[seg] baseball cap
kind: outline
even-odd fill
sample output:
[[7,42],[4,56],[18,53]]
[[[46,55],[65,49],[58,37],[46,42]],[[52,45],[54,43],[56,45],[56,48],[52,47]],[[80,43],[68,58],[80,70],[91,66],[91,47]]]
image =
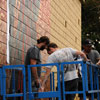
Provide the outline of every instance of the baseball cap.
[[93,41],[89,39],[86,39],[83,43],[83,45],[92,46],[93,45]]

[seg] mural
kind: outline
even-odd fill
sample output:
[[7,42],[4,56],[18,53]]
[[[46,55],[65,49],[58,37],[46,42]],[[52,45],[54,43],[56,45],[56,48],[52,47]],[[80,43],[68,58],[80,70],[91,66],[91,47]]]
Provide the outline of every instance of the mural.
[[[27,50],[34,44],[36,44],[36,41],[39,37],[44,35],[49,36],[50,32],[50,0],[10,0],[10,5],[9,3],[10,9],[10,64],[24,64],[24,62]],[[22,85],[22,81],[19,81],[16,83],[20,84],[16,86],[17,91],[18,90],[20,90],[21,93],[23,89]],[[16,71],[17,79],[15,80],[19,80],[21,78],[22,74],[20,71]],[[46,59],[46,57],[44,55],[47,53],[43,52],[44,59]],[[22,100],[22,98],[20,99]]]
[[36,39],[40,37],[41,35],[45,35],[49,36],[50,32],[50,0],[20,0],[22,1],[16,0],[10,0],[10,52],[11,50],[10,55],[10,60],[11,64],[24,64],[25,55],[28,48],[34,44],[36,43]]

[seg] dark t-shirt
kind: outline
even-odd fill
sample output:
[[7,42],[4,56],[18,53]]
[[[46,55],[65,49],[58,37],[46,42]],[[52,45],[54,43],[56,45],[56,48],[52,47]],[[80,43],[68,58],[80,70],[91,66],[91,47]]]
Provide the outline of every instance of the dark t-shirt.
[[98,51],[96,50],[91,50],[91,52],[87,54],[87,58],[90,59],[93,64],[95,64],[99,61],[97,60],[100,59],[100,55]]
[[[26,56],[25,62],[25,66],[30,65],[30,61],[31,59],[35,59],[37,62],[37,64],[41,64],[41,58],[40,49],[36,46],[34,44],[34,46],[28,49]],[[40,77],[41,71],[41,67],[37,67],[37,72],[39,77]],[[27,68],[26,67],[26,69],[27,69]]]
[[[91,50],[90,53],[89,53],[86,55],[89,60],[90,58],[90,61],[94,64],[95,64],[99,61],[97,60],[100,59],[100,55],[98,51],[96,50]],[[89,67],[87,66],[88,75],[89,81],[90,82]],[[92,66],[92,73],[94,77],[94,68]]]

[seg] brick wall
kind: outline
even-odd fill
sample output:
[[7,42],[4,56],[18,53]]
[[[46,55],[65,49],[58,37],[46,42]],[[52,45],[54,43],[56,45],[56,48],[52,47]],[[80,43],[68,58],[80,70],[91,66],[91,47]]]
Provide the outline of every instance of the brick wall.
[[[52,42],[56,42],[60,48],[69,47],[71,47],[81,50],[81,5],[80,0],[9,0],[10,14],[10,64],[24,64],[25,56],[27,51],[29,47],[36,43],[37,38],[44,35],[48,36],[50,38]],[[6,64],[6,56],[7,32],[7,0],[0,0],[0,65],[5,64]],[[43,63],[44,63],[48,56],[45,50],[44,52],[42,52],[43,59]]]
[[[49,29],[49,13],[51,13],[47,10],[49,10],[49,0],[48,1],[44,0],[20,0],[22,1],[17,0],[14,0],[10,1],[10,31],[11,29],[10,34],[10,58],[11,58],[10,60],[11,64],[23,64],[25,59],[24,60],[26,52],[28,48],[34,44],[36,44],[36,39],[43,35],[47,35],[48,37],[49,31],[48,33]],[[43,55],[45,56],[46,54],[44,51]]]
[[[49,36],[52,42],[56,42],[59,46],[60,48],[67,47],[72,47],[80,50],[81,48],[81,4],[79,0],[57,0],[59,1],[53,0],[10,0],[10,5],[9,3],[10,9],[10,63],[13,64],[23,64],[24,62],[26,52],[28,48],[34,44],[36,44],[36,39],[40,37],[41,36],[45,35]],[[6,62],[6,41],[7,33],[6,35],[7,29],[7,24],[6,26],[7,20],[7,1],[5,0],[0,0],[0,48],[1,46],[0,53],[0,64],[5,64]],[[42,54],[43,56],[43,64],[47,58],[47,55],[45,50]]]
[[6,2],[7,4],[6,0],[0,0],[0,65],[2,65],[6,63],[6,49],[7,35],[6,33],[7,29],[7,25],[6,27],[7,19],[7,11]]

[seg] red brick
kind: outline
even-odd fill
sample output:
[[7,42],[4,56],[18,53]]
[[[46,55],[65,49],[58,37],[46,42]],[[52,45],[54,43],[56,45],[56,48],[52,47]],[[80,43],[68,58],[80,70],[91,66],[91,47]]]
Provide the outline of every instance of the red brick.
[[1,42],[0,43],[0,53],[2,54],[6,54],[6,44],[5,44]]
[[5,10],[1,9],[0,10],[0,19],[6,22],[7,22],[7,12]]
[[18,21],[15,17],[14,19],[14,26],[16,29],[18,25]]
[[3,56],[4,55],[0,54],[0,63],[2,66],[3,62]]
[[0,31],[2,31],[6,33],[7,31],[7,23],[1,20],[0,21]]
[[2,44],[3,50],[2,48],[3,52],[2,53],[6,55],[7,45],[6,44]]
[[7,34],[3,32],[0,31],[0,42],[2,42],[6,44],[7,42]]
[[5,0],[0,0],[0,8],[5,9],[3,10],[7,11],[7,1]]
[[7,61],[7,56],[5,54],[3,57],[3,65],[6,65]]

